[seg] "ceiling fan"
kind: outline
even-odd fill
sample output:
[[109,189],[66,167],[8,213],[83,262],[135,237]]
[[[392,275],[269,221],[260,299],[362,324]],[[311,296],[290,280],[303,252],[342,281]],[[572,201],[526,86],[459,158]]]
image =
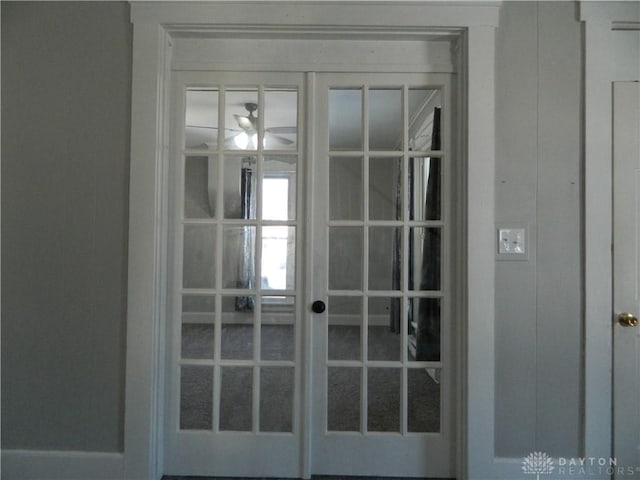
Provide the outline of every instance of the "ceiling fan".
[[[234,141],[236,141],[236,145],[245,143],[245,137],[243,133],[247,136],[247,140],[253,139],[254,143],[257,136],[257,118],[254,114],[258,109],[258,104],[251,102],[246,102],[244,106],[249,115],[244,115],[233,114],[236,121],[243,132],[234,137]],[[284,145],[289,145],[295,142],[288,138],[281,135],[289,135],[297,133],[297,127],[283,126],[281,127],[273,127],[265,128],[265,142],[272,141]]]
[[[231,132],[231,136],[225,139],[225,144],[228,144],[231,148],[246,149],[253,149],[257,148],[258,117],[254,114],[258,109],[257,103],[252,102],[248,102],[243,105],[248,114],[244,115],[233,114],[233,116],[239,128],[225,128],[225,130]],[[290,145],[295,142],[286,136],[297,134],[297,128],[294,126],[282,126],[280,127],[271,127],[265,128],[264,135],[264,147],[274,143],[282,145]],[[185,126],[189,129],[196,129],[217,130],[218,127],[191,124]],[[209,147],[212,145],[207,141],[203,142]]]

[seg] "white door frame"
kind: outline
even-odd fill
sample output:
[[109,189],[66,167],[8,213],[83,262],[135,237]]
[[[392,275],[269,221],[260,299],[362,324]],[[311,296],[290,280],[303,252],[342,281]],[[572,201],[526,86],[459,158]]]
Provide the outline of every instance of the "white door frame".
[[619,47],[618,38],[625,29],[640,28],[640,2],[602,2],[580,1],[580,20],[584,23],[585,79],[584,130],[585,180],[584,208],[585,228],[584,302],[585,322],[584,357],[585,361],[584,372],[584,457],[609,458],[616,453],[611,451],[612,437],[612,381],[613,335],[612,330],[614,323],[612,297],[612,181],[612,96],[613,82],[617,80],[637,80],[639,73]]
[[459,35],[462,40],[460,75],[460,136],[459,157],[462,165],[461,201],[463,206],[461,279],[463,283],[459,368],[459,407],[458,478],[508,478],[511,472],[494,455],[494,282],[485,281],[494,277],[495,94],[494,90],[495,30],[498,24],[500,2],[455,3],[435,2],[279,2],[261,1],[249,2],[215,1],[207,3],[132,2],[131,13],[134,26],[130,187],[130,218],[125,418],[125,479],[156,480],[162,476],[162,423],[164,380],[163,365],[166,292],[166,231],[168,138],[167,105],[170,80],[171,35],[181,31],[200,33],[210,31],[231,36],[246,35],[259,29],[275,37],[295,30],[331,32],[337,35],[419,33]]

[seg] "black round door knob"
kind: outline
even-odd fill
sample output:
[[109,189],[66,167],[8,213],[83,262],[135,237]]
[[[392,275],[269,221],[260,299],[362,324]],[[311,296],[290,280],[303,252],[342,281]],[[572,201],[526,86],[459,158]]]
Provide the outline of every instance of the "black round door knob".
[[322,313],[326,310],[326,306],[324,302],[320,300],[316,300],[318,301],[314,301],[311,307],[313,312],[318,314]]

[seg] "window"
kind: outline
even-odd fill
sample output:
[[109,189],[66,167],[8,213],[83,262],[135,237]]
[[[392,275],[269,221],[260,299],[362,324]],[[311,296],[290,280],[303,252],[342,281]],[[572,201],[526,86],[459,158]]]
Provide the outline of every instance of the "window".
[[[262,185],[262,217],[266,224],[262,228],[261,289],[266,290],[291,290],[295,284],[295,256],[296,228],[288,224],[294,215],[293,211],[296,193],[295,184],[295,172],[287,169],[277,169],[265,174]],[[276,295],[262,297],[263,304],[290,304],[293,297]]]
[[[289,227],[285,225],[272,225],[263,227],[262,236],[262,289],[283,290],[287,288],[288,270],[293,266],[289,266]],[[263,219],[286,221],[288,217],[289,203],[289,177],[265,177],[263,181]]]

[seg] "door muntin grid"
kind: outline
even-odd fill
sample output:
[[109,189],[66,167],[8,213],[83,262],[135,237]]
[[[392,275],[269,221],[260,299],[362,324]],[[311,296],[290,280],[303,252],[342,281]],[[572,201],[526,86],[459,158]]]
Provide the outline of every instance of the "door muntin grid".
[[326,360],[326,431],[331,434],[360,432],[368,435],[380,433],[429,434],[442,432],[443,369],[447,367],[442,324],[448,318],[449,302],[447,267],[449,254],[448,239],[449,222],[445,199],[449,168],[445,152],[443,112],[445,86],[387,86],[329,87],[328,165],[329,191],[327,230],[329,268]]
[[[401,334],[393,334],[391,347],[377,336],[388,328],[380,312],[396,304],[405,317],[425,299],[435,299],[444,319],[450,306],[447,249],[441,251],[440,287],[424,290],[416,276],[410,283],[409,245],[429,228],[438,230],[445,241],[449,236],[448,207],[443,203],[439,217],[425,219],[419,207],[410,208],[410,168],[426,170],[425,161],[449,162],[449,154],[442,149],[434,152],[410,144],[409,99],[412,88],[445,91],[441,86],[414,87],[400,83],[409,80],[398,75],[400,82],[392,87],[373,85],[372,90],[392,90],[388,97],[401,99],[402,143],[397,146],[386,140],[372,150],[368,139],[371,135],[367,87],[350,87],[363,97],[360,109],[362,144],[358,149],[339,149],[302,159],[302,149],[268,150],[258,139],[253,150],[225,147],[225,139],[183,145],[176,175],[179,190],[188,184],[199,194],[187,200],[184,190],[176,192],[176,233],[174,315],[186,324],[174,326],[171,340],[174,357],[170,362],[170,398],[179,408],[168,421],[168,449],[178,452],[174,462],[187,465],[205,455],[219,466],[236,441],[253,452],[260,441],[268,448],[309,433],[316,447],[310,453],[314,469],[327,462],[320,456],[339,437],[337,449],[365,448],[375,452],[391,438],[402,439],[396,448],[418,450],[429,444],[429,452],[442,452],[451,432],[446,419],[450,364],[445,351],[439,361],[414,361],[408,354],[409,322],[401,323]],[[244,179],[250,191],[263,190],[262,179],[280,180],[283,164],[289,171],[288,197],[296,198],[295,208],[283,215],[263,211],[264,198],[258,192],[243,214],[240,194],[234,202],[224,197],[225,171],[232,169],[240,177],[243,167],[255,168],[256,174]],[[270,234],[294,246],[295,274],[292,289],[266,288],[261,281],[264,227],[295,227],[295,236]],[[251,287],[238,286],[239,277],[225,272],[224,262],[233,255],[224,255],[225,229],[240,239],[247,228],[255,257]],[[329,228],[337,231],[338,244],[358,238],[353,247],[357,280],[329,272]],[[333,158],[337,158],[335,177],[340,179],[340,164],[355,160],[358,182],[341,184],[343,202],[353,207],[346,213],[330,215],[332,197],[327,179]],[[320,341],[327,316],[339,317],[357,339],[357,348],[344,353]],[[230,315],[244,331],[245,351],[223,353],[223,330]],[[186,257],[182,247],[186,227],[196,228],[189,238],[196,247],[206,231],[212,248],[203,257]],[[309,299],[326,299],[328,309],[324,316],[310,315],[305,342],[311,349],[303,352],[300,322],[308,310]],[[312,229],[307,262],[313,269],[304,274],[309,286],[306,294],[300,290],[302,226]],[[331,385],[345,384],[352,400],[346,407],[350,416],[345,420],[334,415],[346,405],[335,401]],[[394,242],[401,242],[399,283],[387,277],[397,277],[383,255]],[[261,331],[272,328],[281,332],[286,346],[294,338],[293,348],[263,344]],[[271,383],[287,400],[276,413],[260,385]],[[377,402],[380,388],[389,388],[396,405],[390,418],[384,415],[386,404]],[[301,387],[304,372],[300,365],[302,357],[311,359],[310,396]],[[239,415],[227,415],[226,409],[235,407],[237,397],[250,397],[250,403],[242,406]],[[197,274],[192,283],[183,284],[183,265],[191,265]],[[180,403],[191,403],[198,415],[181,418]],[[303,166],[308,161],[315,171],[307,180],[313,188],[305,190]],[[413,189],[417,205],[427,201],[418,179]],[[310,197],[311,220],[301,214],[302,197]],[[238,297],[255,308],[238,314],[235,304]],[[449,166],[442,163],[443,196],[451,191],[446,182]],[[201,87],[221,94],[226,85],[213,83]],[[424,392],[424,374],[435,382],[433,392]],[[415,406],[428,402],[436,414],[429,416]],[[259,103],[261,87],[232,86],[234,91],[256,90]],[[387,200],[396,193],[399,173],[401,203]],[[188,389],[197,384],[193,396],[180,391],[181,383]],[[346,283],[329,287],[328,276]],[[302,413],[313,417],[306,431]],[[295,377],[293,393],[288,387],[291,376]],[[272,158],[288,160],[268,164]],[[297,442],[290,452],[300,451]],[[205,443],[212,450],[204,455]],[[221,113],[216,111],[222,129]],[[378,98],[387,99],[385,91]]]
[[297,403],[299,376],[300,261],[300,190],[297,184],[300,172],[299,111],[300,97],[298,84],[273,87],[266,85],[209,84],[184,87],[184,131],[179,172],[179,204],[176,231],[176,286],[174,290],[174,307],[179,319],[174,328],[175,371],[178,412],[173,427],[180,432],[296,434],[298,427]]

